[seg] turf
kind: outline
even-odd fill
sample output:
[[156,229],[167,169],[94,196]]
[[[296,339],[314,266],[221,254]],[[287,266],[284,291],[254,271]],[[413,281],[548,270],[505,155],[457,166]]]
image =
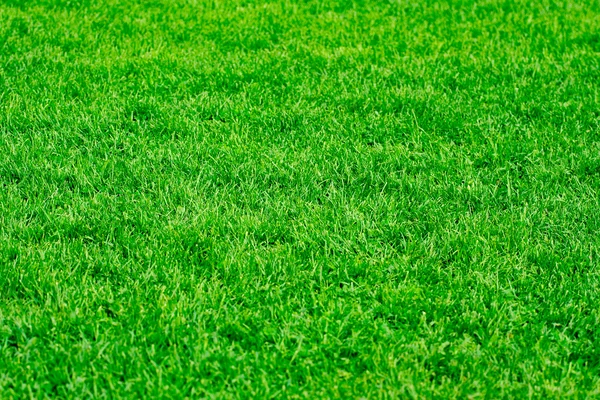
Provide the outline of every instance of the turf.
[[261,398],[552,398],[600,396],[600,7],[598,0],[250,1],[132,1],[2,0],[0,10],[0,398],[58,397]]

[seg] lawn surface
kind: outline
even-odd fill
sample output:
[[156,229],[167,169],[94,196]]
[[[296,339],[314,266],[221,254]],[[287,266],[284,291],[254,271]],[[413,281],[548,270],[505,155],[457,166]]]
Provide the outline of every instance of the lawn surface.
[[0,3],[0,398],[160,397],[421,398],[600,397],[600,4],[599,0],[311,1],[130,1],[4,0]]

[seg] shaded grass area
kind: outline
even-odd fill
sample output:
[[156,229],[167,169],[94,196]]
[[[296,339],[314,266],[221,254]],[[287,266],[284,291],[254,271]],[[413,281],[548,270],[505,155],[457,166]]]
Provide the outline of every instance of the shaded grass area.
[[0,397],[360,397],[585,397],[600,393],[599,271],[600,101],[600,4],[596,1],[309,1],[303,2],[33,1],[8,0],[0,8]]

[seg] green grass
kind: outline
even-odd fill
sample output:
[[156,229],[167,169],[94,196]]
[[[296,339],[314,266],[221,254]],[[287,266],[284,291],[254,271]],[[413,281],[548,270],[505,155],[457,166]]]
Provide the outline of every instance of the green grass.
[[3,0],[0,4],[0,398],[58,397],[261,398],[468,398],[588,398],[600,396],[600,7],[598,0],[313,1],[129,1]]

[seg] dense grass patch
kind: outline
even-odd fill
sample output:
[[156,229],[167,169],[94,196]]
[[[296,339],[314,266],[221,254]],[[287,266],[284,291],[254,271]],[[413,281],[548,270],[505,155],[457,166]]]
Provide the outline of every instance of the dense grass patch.
[[377,1],[131,1],[3,0],[0,13],[0,397],[310,397],[582,397],[600,395],[600,4],[597,0]]

